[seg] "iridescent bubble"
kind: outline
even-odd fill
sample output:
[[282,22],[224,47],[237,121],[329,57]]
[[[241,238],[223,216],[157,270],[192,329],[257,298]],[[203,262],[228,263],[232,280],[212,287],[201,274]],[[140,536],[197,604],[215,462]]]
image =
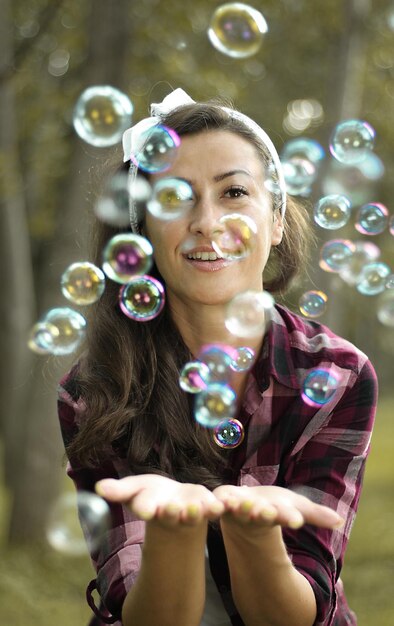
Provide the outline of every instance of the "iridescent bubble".
[[29,334],[27,344],[30,350],[40,355],[53,353],[54,343],[59,335],[59,329],[55,326],[47,322],[37,322],[32,328]]
[[239,420],[232,418],[234,419],[225,419],[219,422],[219,424],[214,428],[213,435],[214,440],[217,445],[223,448],[233,449],[240,445],[244,438],[244,428],[242,424]]
[[301,396],[304,402],[313,407],[318,407],[324,405],[332,399],[338,387],[339,381],[338,377],[332,373],[329,369],[321,368],[316,368],[309,372],[303,380]]
[[286,142],[282,151],[281,156],[281,161],[287,161],[295,157],[307,160],[315,165],[319,165],[325,156],[325,152],[322,146],[315,140],[303,137],[299,137]]
[[372,149],[374,145],[375,131],[366,121],[354,119],[352,120],[346,120],[337,125],[332,135],[330,142],[330,152],[339,162],[347,164],[353,164],[358,163],[364,160]]
[[202,346],[198,354],[198,359],[207,365],[210,373],[210,381],[226,381],[231,376],[233,360],[235,356],[235,349],[230,346],[222,344],[211,344]]
[[311,318],[315,318],[319,317],[325,313],[328,299],[326,294],[321,291],[311,290],[304,293],[301,297],[299,301],[299,308],[302,314],[307,317]]
[[73,122],[75,130],[81,139],[90,144],[97,147],[106,147],[115,145],[121,140],[123,133],[131,124],[131,117],[133,110],[133,106],[128,96],[117,89],[107,85],[91,86],[83,91],[76,104],[73,116]]
[[145,322],[157,317],[164,307],[165,299],[165,294],[163,285],[156,278],[145,275],[143,276],[138,276],[132,279],[121,288],[119,298],[120,307],[122,311],[126,316],[135,321]]
[[247,291],[237,295],[228,303],[226,314],[225,325],[229,332],[238,337],[252,338],[263,334],[270,321],[275,302],[270,293],[266,292]]
[[392,215],[389,219],[389,224],[388,222],[389,230],[390,234],[394,236],[394,215]]
[[311,187],[315,180],[317,172],[315,165],[310,161],[306,159],[298,157],[294,157],[282,162],[283,172],[285,180],[287,193],[294,195],[305,195],[310,193]]
[[236,409],[236,394],[232,388],[223,383],[213,383],[208,385],[206,389],[195,395],[194,415],[197,422],[203,426],[209,428],[213,428],[217,426],[218,422],[226,418],[230,418],[234,416]]
[[253,365],[255,357],[254,349],[246,346],[242,346],[236,349],[236,355],[233,361],[232,365],[232,369],[237,372],[244,372],[250,370]]
[[391,273],[389,266],[382,262],[371,262],[364,266],[361,272],[359,280],[356,285],[357,290],[364,295],[368,295],[372,296],[382,292],[386,289],[387,278]]
[[88,305],[97,301],[103,293],[105,288],[105,276],[103,272],[100,268],[89,262],[77,262],[70,265],[61,276],[61,289],[64,296],[73,303],[80,305]]
[[359,282],[362,271],[365,265],[372,261],[374,261],[378,259],[380,255],[380,249],[373,243],[369,241],[354,241],[355,249],[350,259],[349,263],[344,266],[339,272],[340,277],[348,284],[354,286]]
[[85,555],[87,550],[94,552],[99,549],[111,524],[111,518],[109,506],[102,498],[93,493],[85,491],[81,491],[77,493],[66,493],[59,497],[54,504],[50,512],[46,528],[47,541],[53,549],[69,556],[76,556]]
[[208,367],[206,364],[199,361],[193,361],[185,364],[180,373],[179,382],[181,388],[185,391],[191,393],[198,393],[207,388],[210,377],[210,372]]
[[194,196],[193,191],[189,183],[183,179],[175,178],[162,178],[157,181],[153,187],[152,197],[147,204],[147,208],[152,215],[163,220],[171,220],[183,217],[194,205]]
[[212,240],[212,246],[217,254],[223,258],[231,260],[237,260],[246,257],[255,247],[257,236],[257,227],[253,219],[248,216],[235,213],[225,215],[219,219],[219,223],[224,230],[217,229]]
[[351,213],[351,204],[349,200],[346,196],[333,194],[321,198],[314,207],[314,221],[320,226],[325,229],[334,230],[343,227],[349,220]]
[[390,289],[382,293],[378,296],[377,307],[377,316],[379,321],[385,326],[392,328],[394,328],[394,290]]
[[176,156],[177,150],[180,144],[180,138],[174,130],[162,125],[155,125],[145,130],[136,138],[135,147],[131,155],[131,159],[136,166],[141,170],[150,173],[155,173],[164,171],[170,168]]
[[153,261],[153,249],[149,241],[145,238],[139,235],[132,233],[123,233],[112,237],[106,245],[103,251],[103,262],[102,267],[106,275],[114,281],[123,284],[128,283],[133,276],[146,274],[151,268]]
[[53,326],[57,329],[56,336],[53,336],[53,343],[51,353],[58,356],[67,355],[75,351],[80,345],[85,336],[86,326],[86,320],[80,313],[68,307],[51,308],[43,317],[40,321]]
[[323,244],[321,249],[319,265],[324,271],[331,272],[338,272],[348,265],[355,250],[355,246],[352,241],[343,239],[336,239],[334,240],[330,240]]
[[213,14],[208,31],[208,36],[211,43],[217,50],[226,55],[235,58],[245,58],[250,57],[258,52],[262,44],[264,34],[268,32],[268,26],[264,17],[259,11],[248,5],[236,2],[234,3],[227,3],[218,7]]
[[358,211],[355,223],[355,228],[361,233],[367,235],[376,235],[382,233],[388,225],[389,213],[386,207],[380,203],[369,203],[362,206]]

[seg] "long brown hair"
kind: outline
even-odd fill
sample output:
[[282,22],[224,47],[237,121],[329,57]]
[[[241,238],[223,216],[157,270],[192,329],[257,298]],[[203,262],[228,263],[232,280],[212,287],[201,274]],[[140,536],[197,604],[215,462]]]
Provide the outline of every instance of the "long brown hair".
[[[191,356],[166,307],[158,317],[147,323],[134,322],[122,313],[118,305],[119,285],[109,280],[103,296],[89,311],[87,336],[83,352],[72,381],[75,394],[83,398],[86,407],[79,431],[67,448],[67,454],[74,465],[97,466],[111,454],[126,456],[131,473],[161,473],[172,476],[181,481],[205,484],[209,488],[213,488],[224,481],[228,451],[220,449],[214,442],[210,430],[200,426],[192,416],[190,396],[179,388],[179,371]],[[267,269],[270,277],[264,281],[264,288],[272,292],[284,292],[291,281],[302,268],[308,257],[312,235],[305,208],[288,197],[283,240],[272,251]],[[180,136],[212,130],[228,130],[244,137],[254,145],[265,166],[269,167],[271,158],[265,146],[242,122],[233,118],[216,103],[199,103],[181,107],[163,118],[162,123],[174,129]],[[92,261],[100,266],[103,247],[118,230],[97,220],[93,235]],[[161,278],[155,265],[150,274]],[[281,209],[274,196],[273,209]]]

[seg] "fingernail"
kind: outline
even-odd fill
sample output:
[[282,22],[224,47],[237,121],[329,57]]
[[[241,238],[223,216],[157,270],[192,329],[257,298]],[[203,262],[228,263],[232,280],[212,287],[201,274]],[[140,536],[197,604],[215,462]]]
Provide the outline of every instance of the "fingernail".
[[261,515],[265,518],[271,520],[269,519],[273,519],[276,517],[277,513],[276,511],[269,509],[262,509],[260,512]]
[[111,487],[115,481],[114,479],[103,479],[105,480],[98,481],[95,485],[95,490],[97,494],[104,497],[109,494],[111,493]]
[[240,506],[240,510],[245,513],[246,513],[250,512],[253,506],[253,501],[249,500],[246,500],[242,502]]
[[342,528],[345,524],[345,520],[343,518],[339,518],[339,519],[333,526],[333,528],[337,529]]
[[291,517],[288,522],[288,526],[293,529],[297,529],[301,527],[304,523],[304,520],[302,516],[294,515],[296,516]]
[[224,510],[224,506],[222,503],[218,502],[210,505],[209,509],[211,513],[215,514],[219,514]]
[[165,508],[165,510],[168,514],[173,515],[177,514],[180,510],[180,506],[178,504],[174,503],[169,503]]
[[150,510],[147,510],[143,511],[139,511],[137,514],[137,516],[143,520],[147,521],[153,518],[154,514],[154,511]]
[[192,504],[187,506],[187,514],[192,517],[197,517],[199,513],[199,508],[196,504]]

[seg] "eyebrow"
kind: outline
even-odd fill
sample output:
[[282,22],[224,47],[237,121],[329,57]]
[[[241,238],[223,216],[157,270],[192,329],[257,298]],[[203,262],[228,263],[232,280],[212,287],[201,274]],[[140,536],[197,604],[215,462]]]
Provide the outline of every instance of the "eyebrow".
[[[220,174],[219,174],[213,177],[213,181],[215,182],[219,182],[227,178],[239,173],[244,174],[252,178],[253,178],[252,174],[247,170],[243,169],[236,169]],[[193,186],[193,182],[189,179],[182,177],[176,177],[186,182],[191,186]]]

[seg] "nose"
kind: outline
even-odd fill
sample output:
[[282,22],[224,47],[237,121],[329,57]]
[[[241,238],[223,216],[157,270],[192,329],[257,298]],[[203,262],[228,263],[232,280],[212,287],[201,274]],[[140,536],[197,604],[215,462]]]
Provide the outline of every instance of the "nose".
[[200,235],[207,239],[224,231],[224,228],[219,220],[222,215],[222,211],[213,203],[215,202],[204,196],[197,199],[191,213],[191,218],[189,227],[190,231],[193,235]]

